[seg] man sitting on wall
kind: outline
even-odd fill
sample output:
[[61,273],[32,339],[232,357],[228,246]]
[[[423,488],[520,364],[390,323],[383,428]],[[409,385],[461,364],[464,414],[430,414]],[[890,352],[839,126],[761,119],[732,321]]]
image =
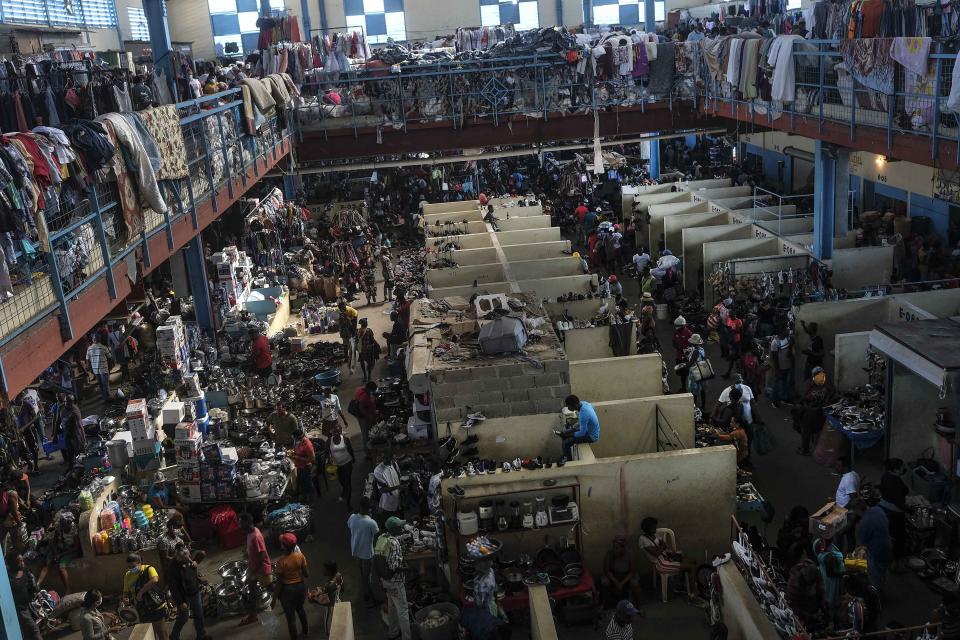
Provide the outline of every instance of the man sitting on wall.
[[564,459],[572,460],[572,445],[583,443],[596,443],[600,436],[600,426],[596,412],[591,404],[581,400],[575,395],[568,395],[565,400],[565,405],[568,410],[578,412],[578,419],[579,425],[577,429],[568,429],[564,431],[555,431],[563,440]]

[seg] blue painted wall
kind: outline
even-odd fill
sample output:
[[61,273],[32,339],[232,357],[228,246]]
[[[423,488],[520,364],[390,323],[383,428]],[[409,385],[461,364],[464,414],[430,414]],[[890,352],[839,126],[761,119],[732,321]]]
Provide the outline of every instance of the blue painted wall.
[[932,222],[934,232],[945,239],[949,239],[949,202],[927,197],[917,194],[910,194],[910,217],[923,216],[930,218]]

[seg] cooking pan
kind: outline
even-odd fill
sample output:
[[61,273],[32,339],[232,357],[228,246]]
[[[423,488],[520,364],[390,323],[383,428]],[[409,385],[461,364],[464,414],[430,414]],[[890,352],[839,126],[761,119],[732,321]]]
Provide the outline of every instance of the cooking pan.
[[577,549],[572,547],[569,547],[561,552],[559,556],[564,565],[581,564],[582,559]]
[[558,553],[553,549],[549,547],[545,547],[539,551],[536,557],[536,564],[543,567],[544,566],[552,564],[559,564],[562,566],[564,563]]

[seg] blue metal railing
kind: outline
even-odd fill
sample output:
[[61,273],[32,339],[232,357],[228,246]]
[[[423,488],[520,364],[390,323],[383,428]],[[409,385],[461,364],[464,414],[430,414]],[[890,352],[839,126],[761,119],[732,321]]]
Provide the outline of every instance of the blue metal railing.
[[818,132],[823,133],[824,124],[829,122],[848,126],[850,143],[856,142],[859,128],[870,127],[885,131],[888,150],[893,150],[895,137],[904,133],[915,136],[911,143],[924,139],[929,145],[931,159],[935,159],[946,144],[956,145],[957,161],[960,162],[960,121],[958,115],[947,110],[946,103],[951,90],[953,69],[957,55],[940,49],[941,44],[933,43],[927,62],[928,74],[921,76],[906,70],[897,62],[893,61],[893,93],[883,93],[867,87],[857,80],[844,63],[839,41],[810,40],[801,42],[808,48],[793,51],[796,98],[791,104],[759,99],[744,99],[730,83],[711,77],[701,49],[697,52],[702,63],[698,86],[705,111],[716,111],[721,104],[744,106],[751,117],[764,116],[772,127],[778,119],[789,118],[791,128],[795,127],[798,116],[818,119]]
[[[628,76],[611,80],[589,81],[558,53],[548,52],[533,55],[462,61],[442,61],[424,65],[389,68],[383,67],[342,74],[330,79],[308,81],[302,89],[303,103],[296,111],[300,132],[353,129],[356,136],[358,129],[380,127],[406,131],[409,124],[445,122],[458,129],[471,121],[486,120],[497,124],[518,115],[548,119],[559,112],[575,113],[581,111],[618,106],[637,106],[641,109],[650,102],[672,102],[672,92],[659,96],[650,95],[643,82]],[[330,91],[340,96],[340,105],[323,98]]]
[[33,255],[17,250],[22,272],[14,291],[14,297],[0,306],[0,347],[7,344],[57,310],[66,336],[73,336],[68,309],[70,302],[94,285],[105,281],[111,300],[118,294],[112,269],[140,248],[145,266],[150,266],[149,240],[158,234],[165,234],[169,249],[174,247],[173,224],[190,214],[193,229],[199,229],[198,207],[209,198],[217,209],[217,196],[224,188],[233,199],[234,179],[239,177],[245,190],[248,172],[252,166],[255,176],[261,175],[258,161],[270,154],[273,161],[277,160],[277,146],[290,134],[279,130],[275,119],[265,124],[259,137],[244,135],[240,89],[232,90],[177,104],[187,156],[188,177],[159,183],[168,206],[163,215],[144,208],[144,231],[137,236],[128,237],[115,184],[98,182],[89,189],[85,198],[69,209],[45,214],[48,239]]

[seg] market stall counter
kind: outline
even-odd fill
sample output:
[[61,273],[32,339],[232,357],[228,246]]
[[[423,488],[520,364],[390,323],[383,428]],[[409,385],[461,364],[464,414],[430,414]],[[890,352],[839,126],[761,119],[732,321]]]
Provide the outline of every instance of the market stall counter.
[[[114,593],[118,591],[128,567],[126,561],[127,553],[121,552],[98,555],[94,540],[101,529],[100,514],[104,507],[119,492],[121,485],[119,478],[114,478],[94,499],[92,508],[81,512],[78,528],[81,548],[81,557],[69,566],[71,578],[71,590],[82,591],[97,589],[105,593]],[[144,562],[162,571],[159,553],[156,548],[137,549]]]

